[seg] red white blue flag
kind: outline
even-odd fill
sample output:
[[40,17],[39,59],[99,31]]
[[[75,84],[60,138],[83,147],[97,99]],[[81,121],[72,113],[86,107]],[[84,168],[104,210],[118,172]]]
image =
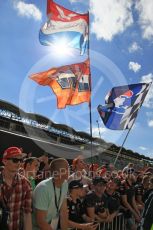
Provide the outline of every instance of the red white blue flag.
[[88,34],[89,18],[89,14],[80,14],[67,9],[51,0],[47,0],[47,9],[48,21],[44,24],[40,30],[39,37],[40,43],[47,46],[52,45],[58,40],[66,39],[67,43],[66,45],[69,47],[79,49],[81,55],[84,54],[88,47]]

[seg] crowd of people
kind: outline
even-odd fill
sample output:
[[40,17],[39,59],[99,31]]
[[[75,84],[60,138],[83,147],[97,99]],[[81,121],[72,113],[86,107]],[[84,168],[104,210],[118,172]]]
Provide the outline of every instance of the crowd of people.
[[[117,170],[113,165],[109,165],[87,164],[84,159],[80,156],[73,160],[72,165],[64,158],[60,158],[54,159],[45,154],[38,158],[33,157],[31,153],[27,155],[23,153],[22,149],[15,147],[8,147],[1,156],[3,165],[0,168],[0,230],[54,230],[59,229],[63,230],[70,229],[85,229],[89,230],[104,229],[106,223],[112,223],[119,214],[125,219],[125,230],[153,230],[153,168],[142,169],[136,170],[133,163],[129,163],[126,167],[121,170]],[[124,230],[117,223],[112,230]],[[109,225],[104,230],[110,230]]]

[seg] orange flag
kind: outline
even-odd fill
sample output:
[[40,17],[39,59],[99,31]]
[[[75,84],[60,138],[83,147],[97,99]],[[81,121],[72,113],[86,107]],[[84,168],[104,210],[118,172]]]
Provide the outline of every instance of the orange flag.
[[56,68],[52,68],[46,71],[31,75],[30,78],[31,79],[37,82],[38,84],[51,87],[53,91],[57,97],[57,107],[60,109],[65,108],[67,104],[68,105],[76,105],[85,102],[89,102],[90,100],[91,91],[90,82],[90,73],[89,60],[86,60],[85,62],[69,65],[64,66]]

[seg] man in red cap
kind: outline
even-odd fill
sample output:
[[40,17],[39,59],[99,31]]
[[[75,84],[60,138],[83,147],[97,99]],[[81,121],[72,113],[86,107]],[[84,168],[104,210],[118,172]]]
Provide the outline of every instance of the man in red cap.
[[0,174],[1,179],[0,186],[0,198],[1,202],[3,205],[3,209],[2,209],[4,212],[2,216],[3,223],[0,223],[5,226],[5,229],[14,230],[19,230],[23,228],[26,230],[32,230],[31,211],[32,190],[30,184],[26,179],[25,177],[20,175],[18,172],[18,170],[23,159],[24,155],[21,149],[17,147],[8,147],[10,148],[6,149],[3,155],[2,161],[4,165],[4,170],[3,174],[4,175]]

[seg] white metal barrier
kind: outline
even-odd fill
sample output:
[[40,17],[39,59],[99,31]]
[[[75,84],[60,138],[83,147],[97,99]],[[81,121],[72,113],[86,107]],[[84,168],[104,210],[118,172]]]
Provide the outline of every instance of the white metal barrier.
[[99,225],[98,230],[127,230],[126,227],[126,220],[123,215],[122,213],[119,213],[113,220],[111,223],[103,223]]
[[[121,213],[119,213],[114,219],[111,223],[103,223],[99,224],[99,227],[98,225],[97,230],[128,230],[126,227],[126,219],[125,219],[123,214]],[[69,228],[69,230],[73,230],[72,229],[74,230],[74,228]],[[76,228],[75,230],[77,230]]]

